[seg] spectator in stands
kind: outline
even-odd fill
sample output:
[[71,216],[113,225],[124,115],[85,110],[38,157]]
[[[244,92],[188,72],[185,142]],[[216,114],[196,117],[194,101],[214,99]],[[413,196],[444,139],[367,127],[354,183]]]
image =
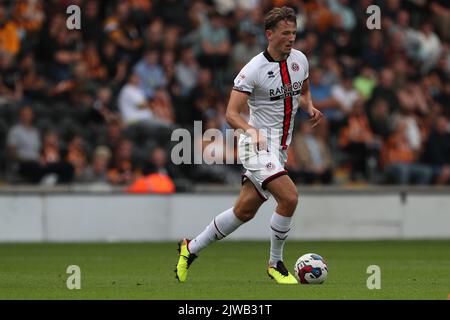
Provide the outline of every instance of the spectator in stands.
[[133,61],[135,57],[144,44],[140,36],[139,31],[132,21],[129,19],[130,9],[130,3],[125,0],[119,0],[112,15],[106,18],[104,25],[104,31],[107,35],[108,39],[112,41],[119,49],[119,55],[121,59],[124,58]]
[[393,88],[394,82],[394,74],[390,68],[384,68],[380,73],[380,80],[378,85],[374,88],[370,98],[369,106],[375,101],[379,99],[384,99],[388,103],[389,107],[389,112],[399,109],[399,103],[397,95],[394,86]]
[[141,143],[149,139],[153,139],[158,142],[169,141],[171,132],[173,128],[174,114],[171,103],[170,98],[164,90],[157,89],[153,94],[153,97],[149,102],[139,86],[139,76],[136,74],[132,74],[129,79],[128,83],[121,89],[118,99],[118,104],[124,123],[135,139],[140,139]]
[[42,177],[39,161],[41,145],[40,134],[38,130],[32,125],[34,114],[32,108],[29,106],[23,106],[19,112],[19,123],[10,128],[7,138],[7,144],[10,157],[10,160],[15,162],[18,166],[17,171],[27,182],[38,183]]
[[74,168],[74,182],[82,182],[86,173],[87,161],[87,156],[88,152],[86,144],[83,138],[80,134],[75,134],[68,143],[67,148],[67,154],[66,159]]
[[401,44],[407,49],[408,45],[406,42],[409,34],[413,31],[410,25],[410,15],[407,10],[401,10],[396,13],[395,21],[393,18],[391,24],[389,24],[389,28],[388,32],[392,37],[395,33],[399,35],[398,39],[402,42]]
[[143,59],[136,64],[133,69],[135,74],[139,76],[139,84],[141,89],[144,93],[146,98],[148,99],[153,98],[154,92],[157,88],[164,88],[167,86],[167,82],[166,75],[163,68],[159,63],[160,57],[158,50],[153,48],[148,50],[145,54]]
[[433,20],[438,31],[444,40],[450,40],[450,5],[448,1],[442,0],[438,0],[436,1],[430,1],[430,8],[433,15]]
[[116,149],[114,150],[113,155],[112,163],[108,172],[108,181],[114,185],[126,185],[130,183],[135,180],[136,170],[135,160],[133,158],[133,153],[134,145],[132,141],[128,139],[122,139],[119,143]]
[[442,113],[449,118],[450,118],[450,104],[446,103],[446,102],[450,101],[450,81],[447,80],[447,83],[443,84],[445,85],[443,92],[437,97],[437,102],[442,108]]
[[181,96],[188,96],[193,88],[196,86],[197,82],[198,75],[200,70],[198,62],[195,57],[193,49],[190,46],[181,50],[180,61],[175,65],[176,79],[181,87]]
[[294,45],[296,49],[301,50],[307,57],[311,57],[311,60],[310,65],[311,67],[316,66],[319,64],[319,56],[320,52],[319,45],[319,40],[317,34],[314,32],[306,32],[306,34],[302,37],[297,39],[295,45]]
[[170,176],[158,172],[154,172],[149,165],[147,166],[144,171],[142,175],[137,178],[133,183],[124,190],[128,193],[140,193],[138,194],[147,193],[170,194],[176,191],[175,185]]
[[153,1],[149,0],[130,0],[130,20],[135,21],[136,25],[139,27],[143,26],[148,24],[152,17],[153,3]]
[[[308,122],[301,122],[299,127],[293,138],[293,146],[295,163],[299,166],[297,168],[298,175],[297,182],[309,184],[318,183],[327,184],[331,183],[333,179],[332,174],[332,164],[331,151],[327,141],[320,136],[320,130],[313,130]],[[326,126],[326,123],[322,123],[322,127]]]
[[428,107],[422,96],[417,91],[415,94],[414,90],[418,90],[417,86],[409,85],[408,87],[404,88],[397,93],[400,99],[400,107],[399,112],[395,113],[391,118],[394,123],[399,117],[407,126],[406,136],[410,147],[416,152],[421,152],[423,145],[425,134],[422,129],[420,117],[418,115],[421,109],[427,109]]
[[248,12],[247,16],[243,19],[236,19],[239,32],[244,32],[253,33],[256,37],[256,42],[259,47],[263,48],[267,46],[267,41],[266,36],[264,32],[264,14],[262,6],[255,5],[253,9]]
[[386,35],[386,41],[388,41],[385,52],[385,58],[387,63],[391,65],[399,61],[407,62],[406,61],[408,57],[408,52],[412,50],[416,50],[415,44],[410,41],[410,37],[412,30],[410,26],[410,16],[407,10],[400,10],[396,15],[395,20],[387,18],[383,20],[385,20],[385,24],[384,28],[388,31]]
[[252,29],[248,31],[244,31],[240,33],[240,39],[233,47],[231,57],[231,61],[234,75],[237,75],[240,71],[251,59],[262,51],[262,48],[257,41],[256,34]]
[[360,71],[359,75],[358,75],[354,78],[353,83],[354,88],[358,91],[363,98],[368,99],[372,96],[373,91],[376,86],[377,82],[377,77],[375,72],[372,68],[365,66],[363,66]]
[[[52,80],[58,82],[62,85],[68,80],[72,79],[72,66],[81,61],[82,61],[82,55],[80,46],[78,44],[82,35],[77,31],[68,30],[64,24],[60,29],[54,31],[54,35],[50,34],[46,50],[48,52],[50,64]],[[59,22],[55,16],[55,24]],[[60,90],[55,89],[58,94]]]
[[17,54],[20,49],[20,40],[17,25],[13,20],[8,18],[6,8],[4,4],[0,2],[0,53],[5,52],[13,56]]
[[162,48],[163,52],[172,51],[177,51],[180,43],[180,39],[179,34],[180,34],[180,30],[177,26],[167,26],[164,31],[164,35],[162,44]]
[[164,23],[161,17],[155,17],[150,23],[146,29],[145,32],[145,38],[146,48],[158,48],[162,47],[163,43],[164,27]]
[[189,112],[190,116],[189,122],[192,124],[194,120],[202,120],[206,119],[204,112],[212,106],[214,101],[218,98],[219,94],[218,90],[211,86],[212,80],[212,72],[208,69],[202,68],[199,73],[197,82],[197,86],[192,90],[190,95],[188,99]]
[[16,22],[20,31],[19,34],[22,34],[22,39],[26,37],[29,39],[35,38],[43,25],[46,14],[45,14],[43,6],[43,0],[20,0],[16,2],[13,13],[14,19]]
[[[212,183],[220,183],[235,184],[240,182],[240,175],[230,165],[226,165],[227,150],[225,142],[223,139],[211,139],[211,141],[206,140],[201,137],[195,137],[199,138],[193,142],[196,144],[196,150],[202,150],[202,164],[196,165],[194,175],[197,181]],[[205,121],[203,129],[206,131],[210,129],[218,130],[219,128],[218,118],[212,116]]]
[[92,42],[87,43],[83,53],[83,59],[86,63],[87,68],[87,72],[86,76],[90,79],[94,79],[100,81],[105,81],[108,75],[107,68],[102,64],[98,50],[96,44]]
[[336,56],[337,60],[341,63],[342,67],[348,70],[354,70],[356,66],[357,62],[357,57],[356,59],[355,54],[358,50],[358,45],[356,40],[352,38],[350,34],[341,30],[336,33],[336,38],[334,42],[333,40],[333,45],[336,51]]
[[23,56],[19,64],[19,71],[22,76],[23,94],[28,98],[40,100],[45,100],[48,95],[49,87],[48,82],[43,75],[44,73],[42,69],[38,66],[35,58],[33,53],[29,52]]
[[[386,37],[387,47],[384,52],[386,61],[384,66],[389,65],[397,76],[397,71],[395,67],[398,62],[402,62],[405,64],[409,65],[410,63],[407,58],[405,51],[402,45],[401,34],[395,33],[390,38]],[[404,75],[398,75],[402,78],[400,80],[396,76],[395,82],[396,87],[397,85],[402,83]]]
[[321,59],[322,61],[321,68],[322,66],[322,80],[323,84],[333,86],[337,84],[340,80],[342,72],[341,67],[336,59],[334,45],[330,42],[326,42],[323,46],[323,50]]
[[83,40],[86,42],[97,42],[101,35],[100,31],[102,28],[100,13],[99,2],[94,0],[86,1],[84,10],[82,10],[82,16],[81,23],[82,27],[81,31],[83,35]]
[[368,116],[371,130],[378,139],[382,140],[387,138],[390,132],[389,131],[390,116],[389,111],[389,104],[384,99],[380,98],[373,102],[369,110],[366,112]]
[[69,183],[73,182],[75,170],[72,164],[66,160],[66,150],[62,150],[61,147],[58,132],[50,130],[44,134],[42,141],[42,146],[39,163],[42,171],[41,183],[52,185],[58,183]]
[[322,111],[325,116],[332,124],[331,128],[332,132],[344,118],[344,114],[338,101],[332,94],[332,89],[331,85],[325,84],[322,77],[322,70],[319,68],[313,68],[310,72],[310,89],[312,98],[315,106]]
[[376,154],[381,144],[375,140],[374,136],[369,124],[369,121],[364,111],[364,103],[362,99],[360,99],[355,104],[353,109],[348,116],[347,123],[340,131],[339,138],[339,147],[348,154],[351,167],[351,178],[353,181],[357,179],[357,175],[360,174],[366,181],[369,178],[367,164],[370,156],[379,156]]
[[86,61],[81,61],[72,66],[72,79],[65,81],[61,82],[69,85],[62,90],[57,93],[60,94],[64,94],[64,98],[65,96],[75,108],[80,108],[80,106],[87,107],[91,104],[93,99],[91,94],[97,87],[96,83],[96,79],[90,77],[95,74],[89,73],[89,67]]
[[[186,14],[188,5],[190,2],[182,2],[175,0],[166,0],[163,2],[154,2],[154,11],[156,15],[160,17],[169,25],[175,25],[179,27],[183,27],[185,28],[189,26],[186,20]],[[201,3],[204,1],[200,1]]]
[[109,183],[108,174],[108,168],[111,157],[111,152],[109,148],[105,146],[99,145],[94,151],[93,155],[92,164],[87,167],[84,173],[81,178],[81,182],[90,183],[105,183],[103,184]]
[[140,77],[137,73],[133,73],[129,78],[128,82],[120,91],[118,98],[118,105],[123,119],[126,125],[130,125],[139,122],[143,121],[147,121],[151,122],[153,119],[153,114],[150,108],[145,94],[141,88],[140,83]]
[[404,185],[416,183],[421,184],[429,184],[431,181],[433,172],[431,168],[422,164],[416,162],[418,158],[417,154],[411,146],[407,136],[408,127],[406,122],[400,119],[396,124],[394,131],[383,145],[381,152],[381,162],[385,172],[386,182]]
[[393,19],[396,17],[396,13],[399,11],[400,7],[400,0],[389,0],[383,2],[381,9],[385,16],[391,19]]
[[166,93],[172,97],[170,98],[176,100],[174,101],[179,101],[181,94],[181,89],[180,85],[177,80],[176,75],[176,57],[175,50],[169,50],[164,52],[162,56],[161,62],[161,66],[162,66],[166,75],[167,84],[166,88],[162,87],[157,88],[157,90],[161,90],[166,92]]
[[[429,112],[429,107],[425,96],[420,86],[412,82],[408,82],[405,86],[399,89],[397,93],[399,100],[400,111],[406,114],[413,114],[424,115]],[[439,90],[438,88],[435,89]]]
[[397,57],[394,58],[390,63],[391,69],[394,74],[395,74],[395,78],[392,85],[392,89],[397,90],[407,84],[410,72],[412,65],[405,56],[405,55],[402,54]]
[[161,126],[165,127],[164,124],[171,125],[175,123],[175,118],[173,109],[170,95],[166,91],[162,89],[157,89],[155,92],[154,97],[150,100],[149,105],[153,113],[154,117],[158,120],[158,124],[161,124]]
[[324,1],[310,1],[306,2],[303,8],[306,12],[307,16],[307,21],[309,28],[317,30],[320,34],[324,34],[328,29],[332,27],[333,21],[333,14],[327,5]]
[[447,105],[447,99],[446,86],[450,79],[445,73],[445,68],[442,68],[440,72],[438,69],[433,70],[425,76],[421,78],[421,83],[417,86],[411,88],[420,91],[414,94],[419,94],[418,99],[421,99],[419,106],[419,113],[426,114],[430,111],[428,106],[432,104],[433,100],[443,105]]
[[151,152],[149,156],[149,158],[146,164],[145,164],[143,168],[144,172],[147,166],[148,167],[153,166],[153,169],[148,171],[153,171],[161,173],[161,174],[170,175],[168,165],[167,158],[167,154],[166,152],[163,148],[159,147],[155,147]]
[[106,132],[104,135],[99,136],[96,142],[98,146],[102,145],[106,146],[110,150],[116,150],[121,140],[122,141],[124,137],[124,130],[122,122],[118,119],[113,119],[107,123]]
[[91,129],[95,129],[95,126],[105,124],[110,122],[114,120],[118,120],[120,116],[113,107],[112,102],[112,92],[110,88],[106,86],[102,86],[97,90],[95,99],[90,106],[92,107],[88,110],[86,118],[87,125],[94,127]]
[[442,49],[441,41],[434,31],[434,28],[431,22],[425,21],[420,28],[420,32],[415,34],[415,39],[418,44],[418,50],[413,53],[413,58],[417,59],[420,69],[421,73],[424,74],[432,69],[437,63],[441,53]]
[[232,2],[225,0],[214,0],[217,9],[220,14],[225,15],[229,14],[236,11],[252,12],[258,8],[260,8],[260,3],[256,2],[248,1],[238,1]]
[[0,51],[0,105],[4,103],[11,102],[16,102],[20,101],[23,97],[23,85],[20,73],[20,71],[16,65],[15,59],[13,55],[5,51]]
[[162,175],[168,176],[174,181],[180,178],[184,178],[184,175],[180,171],[177,166],[174,165],[169,161],[167,152],[164,148],[160,147],[156,147],[151,151],[147,160],[142,167],[142,172],[145,176],[151,173],[158,173]]
[[107,77],[112,85],[116,87],[120,85],[125,80],[127,71],[128,63],[125,58],[121,58],[118,52],[117,47],[112,41],[105,41],[101,47],[100,51],[100,55],[102,62],[105,66],[107,71]]
[[349,114],[351,112],[356,101],[361,98],[357,90],[353,88],[352,77],[348,73],[344,73],[342,77],[341,82],[335,85],[331,89],[331,93],[333,98],[340,104],[340,108],[345,114]]
[[450,184],[450,127],[448,119],[440,114],[436,119],[432,130],[425,147],[424,156],[424,161],[428,164],[432,166],[434,174],[434,180],[436,184]]
[[348,4],[349,0],[327,0],[329,8],[335,16],[335,19],[339,19],[340,23],[339,24],[344,30],[348,31],[352,31],[356,24],[356,18],[353,10],[349,8]]
[[224,76],[223,72],[228,68],[228,60],[231,53],[231,48],[230,37],[228,29],[225,27],[223,19],[217,12],[212,12],[202,25],[200,29],[200,36],[201,52],[199,59],[201,65],[215,71],[214,72],[214,79],[218,85],[222,84],[222,77]]

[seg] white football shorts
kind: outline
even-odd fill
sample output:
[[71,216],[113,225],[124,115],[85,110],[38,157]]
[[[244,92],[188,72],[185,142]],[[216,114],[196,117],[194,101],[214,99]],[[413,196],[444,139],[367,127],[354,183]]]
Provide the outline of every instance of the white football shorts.
[[270,196],[270,192],[266,188],[267,183],[280,176],[287,174],[287,172],[284,167],[287,159],[287,150],[283,150],[280,148],[269,148],[269,151],[257,151],[256,144],[251,142],[251,137],[241,133],[238,145],[238,155],[241,162],[246,171],[242,177],[242,185],[247,179],[252,182],[262,199],[267,200]]

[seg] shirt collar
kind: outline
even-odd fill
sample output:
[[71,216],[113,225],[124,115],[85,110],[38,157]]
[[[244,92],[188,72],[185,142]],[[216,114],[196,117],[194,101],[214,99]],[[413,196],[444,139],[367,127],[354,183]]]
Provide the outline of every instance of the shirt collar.
[[270,54],[267,49],[267,47],[264,52],[263,53],[263,54],[268,61],[271,62],[281,62],[286,61],[289,56],[289,53],[288,56],[286,57],[287,58],[279,61],[276,61]]

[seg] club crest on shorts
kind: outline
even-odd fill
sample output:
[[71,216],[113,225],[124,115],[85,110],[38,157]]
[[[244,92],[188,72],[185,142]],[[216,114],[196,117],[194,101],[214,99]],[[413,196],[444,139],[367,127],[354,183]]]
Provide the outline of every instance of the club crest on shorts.
[[274,169],[275,167],[273,163],[272,162],[268,162],[266,165],[266,169],[269,171],[275,170]]
[[291,69],[295,72],[299,71],[299,65],[295,62],[294,61],[291,65]]

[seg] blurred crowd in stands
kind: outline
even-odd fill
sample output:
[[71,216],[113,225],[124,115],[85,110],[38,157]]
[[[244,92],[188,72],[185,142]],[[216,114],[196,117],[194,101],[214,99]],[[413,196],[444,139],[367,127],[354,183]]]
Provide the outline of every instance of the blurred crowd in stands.
[[[296,183],[319,184],[363,183],[384,184],[450,184],[450,1],[398,0],[285,0],[37,0],[1,0],[0,5],[0,164],[1,180],[7,183],[102,183],[127,186],[131,192],[151,189],[157,192],[172,192],[195,183],[239,184],[241,167],[237,165],[175,165],[169,160],[173,144],[169,137],[174,128],[192,129],[195,120],[203,121],[203,130],[214,128],[224,131],[229,128],[225,120],[227,101],[235,76],[251,58],[265,49],[264,14],[274,6],[289,5],[298,13],[296,48],[304,52],[309,60],[311,93],[316,107],[324,112],[327,120],[312,131],[303,112],[297,114],[295,131],[289,154],[287,169]],[[68,5],[78,5],[81,9],[81,30],[69,30],[66,25]],[[368,30],[366,23],[369,16],[365,10],[373,3],[381,8],[381,30]],[[211,143],[202,141],[200,146],[205,149]]]

